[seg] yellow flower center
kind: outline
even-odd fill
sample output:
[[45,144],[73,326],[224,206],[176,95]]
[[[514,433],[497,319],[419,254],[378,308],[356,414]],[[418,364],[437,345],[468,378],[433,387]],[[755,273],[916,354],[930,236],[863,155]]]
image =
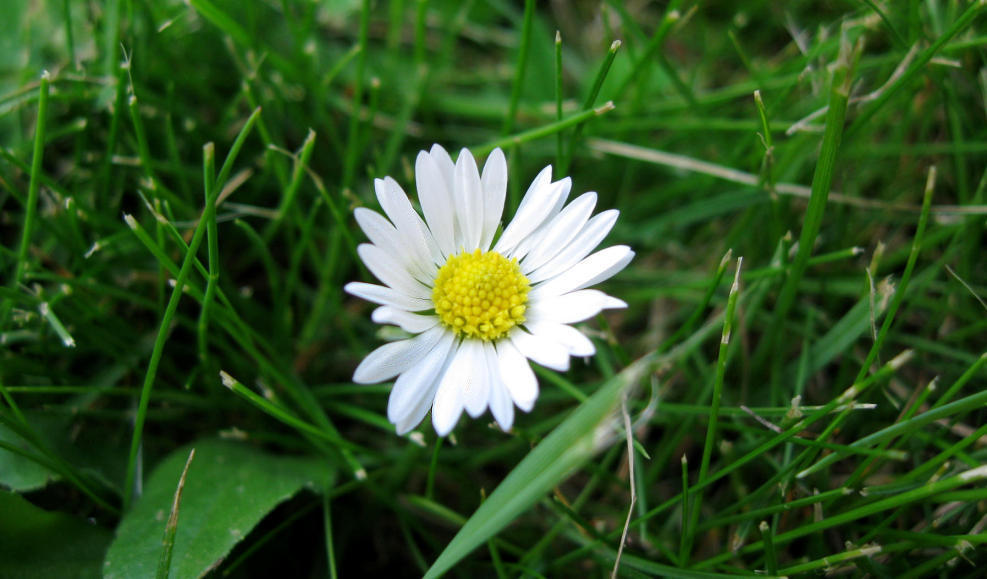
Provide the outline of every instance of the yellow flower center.
[[503,337],[512,328],[524,322],[530,281],[522,274],[516,258],[509,260],[498,253],[492,251],[484,253],[477,249],[473,253],[466,252],[453,256],[439,269],[432,294],[435,309],[442,323],[454,331],[458,336],[492,341]]

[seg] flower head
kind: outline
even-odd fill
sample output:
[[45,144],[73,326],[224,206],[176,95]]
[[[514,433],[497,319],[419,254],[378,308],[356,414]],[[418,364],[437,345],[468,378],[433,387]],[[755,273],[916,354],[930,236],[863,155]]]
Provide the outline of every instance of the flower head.
[[375,180],[376,195],[386,217],[366,208],[356,208],[354,217],[371,242],[357,247],[365,266],[385,285],[351,282],[344,287],[347,292],[380,305],[371,316],[376,323],[396,325],[414,336],[379,346],[359,364],[352,379],[359,383],[375,383],[397,378],[388,403],[388,418],[402,435],[418,425],[431,407],[433,425],[439,436],[450,433],[464,410],[475,419],[489,408],[498,425],[507,431],[513,423],[515,406],[528,413],[538,396],[538,384],[528,360],[559,371],[568,370],[570,356],[593,356],[595,345],[571,324],[590,318],[604,309],[627,307],[625,302],[588,287],[612,277],[629,263],[635,253],[627,246],[613,246],[591,254],[615,224],[618,211],[610,210],[591,216],[598,196],[587,192],[566,205],[572,180],[551,181],[551,165],[541,171],[529,187],[513,219],[497,237],[506,196],[507,164],[499,148],[490,153],[481,174],[471,153],[463,148],[455,164],[443,148],[435,144],[430,151],[419,152],[414,171],[423,220],[399,185],[390,177]]

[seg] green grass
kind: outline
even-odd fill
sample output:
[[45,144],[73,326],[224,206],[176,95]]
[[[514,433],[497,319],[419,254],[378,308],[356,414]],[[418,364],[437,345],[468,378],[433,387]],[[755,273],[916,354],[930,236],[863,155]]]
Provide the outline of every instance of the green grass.
[[[955,0],[794,3],[781,14],[771,2],[584,3],[403,1],[237,2],[226,0],[17,1],[7,7],[0,31],[0,499],[15,516],[0,516],[0,576],[353,576],[373,573],[408,576],[638,576],[806,575],[833,572],[880,577],[975,577],[987,561],[987,307],[987,41],[984,3]],[[564,374],[538,368],[540,400],[506,435],[483,419],[461,421],[451,437],[438,441],[428,421],[411,437],[398,438],[385,417],[389,385],[360,386],[349,381],[362,356],[397,333],[370,322],[371,306],[340,291],[345,282],[372,279],[355,253],[363,237],[351,215],[356,206],[377,207],[372,180],[389,175],[413,192],[415,154],[434,143],[482,156],[502,146],[509,162],[508,216],[537,172],[549,163],[622,214],[606,244],[629,244],[637,258],[603,288],[630,305],[583,325],[599,354]]]

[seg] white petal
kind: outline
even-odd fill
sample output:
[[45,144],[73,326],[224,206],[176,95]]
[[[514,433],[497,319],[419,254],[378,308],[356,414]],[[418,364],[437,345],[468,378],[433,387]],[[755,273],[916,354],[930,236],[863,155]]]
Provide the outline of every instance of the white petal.
[[509,257],[514,256],[514,251],[521,242],[541,225],[550,214],[563,192],[563,182],[550,183],[551,166],[544,169],[536,178],[527,191],[514,217],[506,227],[493,249],[502,255]]
[[503,383],[499,369],[499,360],[496,351],[491,343],[483,343],[483,355],[488,371],[490,388],[489,403],[491,413],[502,430],[509,431],[513,423],[514,414],[512,398],[505,384]]
[[578,197],[549,222],[545,224],[539,234],[534,246],[521,263],[522,271],[528,273],[538,268],[565,248],[587,223],[597,202],[597,193],[589,192]]
[[411,312],[433,309],[434,306],[430,300],[413,297],[388,287],[361,282],[350,282],[343,287],[344,291],[353,295],[374,303],[391,306]]
[[598,290],[585,289],[558,296],[550,296],[546,298],[530,301],[525,314],[529,322],[540,321],[544,320],[567,324],[583,321],[594,316],[604,309],[626,308],[627,304],[621,300],[608,295]]
[[569,367],[569,353],[567,348],[557,341],[534,336],[523,330],[516,330],[510,334],[510,339],[520,352],[524,356],[541,365],[559,371],[567,371]]
[[570,356],[587,357],[595,354],[595,346],[586,336],[576,329],[570,326],[553,322],[537,322],[525,324],[535,338],[558,343],[565,347]]
[[552,166],[548,165],[540,171],[530,185],[522,199],[517,210],[519,212],[526,209],[529,204],[533,203],[535,198],[532,194],[534,192],[551,185],[552,170]]
[[435,316],[415,314],[401,309],[388,306],[382,306],[375,309],[372,313],[371,318],[375,323],[396,325],[406,332],[416,334],[421,333],[433,327],[439,323],[439,318]]
[[532,289],[529,295],[534,299],[552,295],[559,295],[571,292],[598,283],[611,277],[624,268],[634,256],[634,252],[627,246],[613,246],[592,254],[565,272]]
[[562,191],[553,207],[549,213],[549,217],[553,217],[561,211],[567,200],[571,190],[572,182],[570,177],[565,177],[556,182],[558,184],[562,187]]
[[471,367],[469,372],[460,377],[463,391],[463,400],[466,411],[472,418],[477,418],[487,409],[490,395],[490,378],[483,349],[482,342],[477,340],[465,340],[461,347],[467,350],[470,360]]
[[538,247],[547,227],[558,215],[569,193],[571,186],[571,179],[567,177],[551,185],[554,187],[560,187],[559,192],[554,205],[550,208],[538,226],[517,243],[516,247],[512,251],[512,256],[520,260],[526,256],[529,252]]
[[507,183],[507,165],[503,152],[498,148],[490,153],[483,168],[481,179],[483,195],[483,227],[480,248],[485,251],[489,248],[501,220],[505,203]]
[[433,144],[429,153],[441,175],[449,191],[453,191],[454,181],[454,170],[455,164],[446,150],[440,144]]
[[450,332],[446,332],[441,338],[439,342],[422,360],[400,375],[396,381],[389,397],[387,409],[388,420],[396,424],[400,423],[416,415],[416,411],[421,412],[414,424],[420,422],[431,403],[433,396],[455,340],[455,336]]
[[468,251],[472,251],[480,246],[483,224],[483,214],[484,206],[482,197],[483,193],[479,172],[475,160],[467,148],[463,148],[460,153],[455,166],[455,178],[453,192],[456,209],[456,221],[460,227],[461,238],[457,240],[457,248],[463,248]]
[[400,246],[400,235],[390,222],[389,222],[377,212],[364,207],[359,207],[354,210],[354,217],[357,223],[372,243],[381,246]]
[[452,196],[446,180],[442,175],[433,158],[427,153],[423,151],[417,156],[415,170],[416,182],[419,200],[427,223],[440,251],[446,256],[452,255],[456,251],[454,233],[454,206]]
[[428,256],[423,259],[413,248],[409,246],[403,235],[388,221],[378,213],[369,209],[361,207],[354,210],[355,219],[370,241],[387,254],[394,257],[397,262],[413,276],[424,283],[430,284],[434,277],[435,268]]
[[592,252],[611,230],[619,214],[618,210],[607,210],[593,217],[572,241],[554,257],[538,269],[526,275],[533,284],[553,277],[569,269]]
[[354,371],[353,382],[367,384],[382,382],[402,373],[421,361],[436,345],[444,334],[449,333],[440,326],[438,326],[412,338],[389,343],[378,348],[367,355]]
[[419,401],[410,414],[404,419],[395,424],[396,435],[402,436],[408,433],[420,424],[430,408],[434,395],[434,387],[438,385],[435,383],[431,391]]
[[444,436],[451,432],[462,413],[464,409],[463,388],[462,389],[463,378],[467,376],[473,371],[472,364],[472,357],[466,348],[460,347],[453,350],[451,362],[441,379],[432,407],[432,420],[434,428],[439,436]]
[[357,252],[367,267],[377,278],[388,286],[400,292],[413,297],[427,300],[431,298],[431,289],[414,279],[411,275],[395,257],[377,246],[370,244],[360,244],[357,248]]
[[501,340],[496,346],[500,375],[514,402],[522,411],[529,412],[532,408],[539,394],[537,380],[527,360],[510,340]]
[[522,212],[528,204],[533,202],[537,195],[532,195],[541,188],[556,185],[561,185],[564,190],[563,194],[558,198],[550,210],[550,214],[555,214],[560,210],[568,196],[571,186],[571,179],[566,177],[554,183],[551,180],[552,165],[548,165],[536,177],[526,192],[518,208],[518,212]]
[[499,427],[506,432],[510,430],[513,424],[514,416],[514,405],[508,392],[503,384],[498,384],[492,390],[490,403],[491,413],[494,417]]
[[435,396],[441,380],[448,368],[451,362],[453,349],[455,345],[454,335],[449,350],[445,353],[443,365],[439,369],[431,383],[415,403],[404,418],[396,422],[395,426],[398,435],[403,435],[419,425],[433,404]]
[[[408,197],[398,183],[389,176],[382,180],[378,179],[374,182],[378,200],[385,213],[399,233],[409,249],[414,252],[420,261],[426,264],[430,260],[433,264],[441,261],[442,256],[434,239],[421,217],[413,208]],[[435,268],[430,268],[433,273]]]

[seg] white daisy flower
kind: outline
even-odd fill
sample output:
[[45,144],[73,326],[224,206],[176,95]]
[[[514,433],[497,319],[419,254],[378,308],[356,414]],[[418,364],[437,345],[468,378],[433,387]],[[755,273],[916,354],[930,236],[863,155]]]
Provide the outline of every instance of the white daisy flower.
[[396,325],[414,336],[383,345],[369,354],[354,371],[354,383],[376,383],[396,378],[388,403],[387,416],[401,435],[417,427],[431,407],[433,427],[441,437],[451,432],[464,410],[475,419],[489,408],[498,425],[506,431],[513,425],[515,406],[528,413],[538,397],[538,382],[527,360],[560,371],[568,370],[570,356],[586,357],[595,354],[594,344],[572,325],[607,309],[627,307],[623,301],[587,287],[612,277],[629,263],[635,254],[628,246],[615,246],[590,254],[614,226],[619,211],[610,209],[591,217],[598,195],[587,192],[566,205],[572,181],[567,177],[552,183],[550,165],[541,171],[529,187],[514,218],[497,238],[506,195],[507,164],[500,148],[491,152],[481,174],[471,153],[463,148],[455,164],[443,148],[435,144],[429,152],[419,152],[414,170],[423,220],[399,185],[390,177],[374,180],[377,197],[386,217],[366,208],[355,209],[354,217],[371,242],[358,246],[358,253],[368,268],[384,285],[354,282],[345,285],[346,292],[381,305],[371,315],[376,323]]

